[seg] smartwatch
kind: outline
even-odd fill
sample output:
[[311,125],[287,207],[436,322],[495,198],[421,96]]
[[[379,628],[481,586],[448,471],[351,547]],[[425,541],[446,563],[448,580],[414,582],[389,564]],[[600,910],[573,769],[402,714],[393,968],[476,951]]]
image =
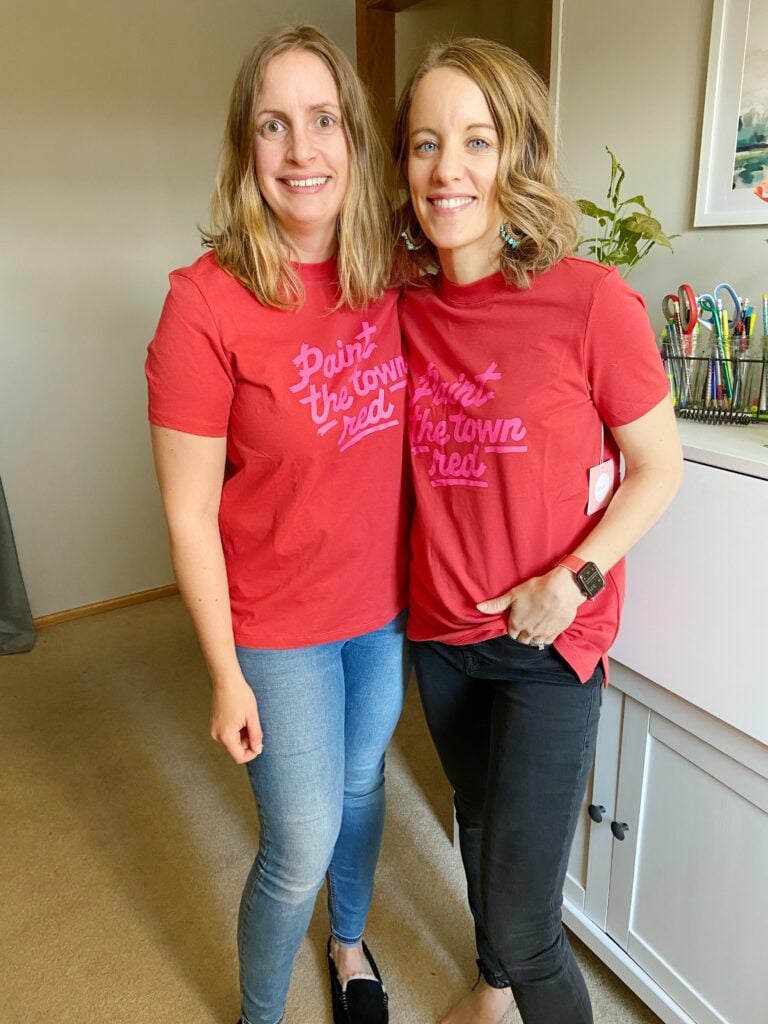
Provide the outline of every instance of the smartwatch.
[[566,568],[573,573],[578,586],[585,597],[592,600],[605,588],[605,579],[594,562],[586,562],[574,555],[568,555],[561,559],[558,564]]

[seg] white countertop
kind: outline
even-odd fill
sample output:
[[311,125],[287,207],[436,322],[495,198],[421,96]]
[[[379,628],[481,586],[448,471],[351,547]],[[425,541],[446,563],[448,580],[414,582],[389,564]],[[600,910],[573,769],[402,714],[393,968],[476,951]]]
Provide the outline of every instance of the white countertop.
[[720,426],[684,420],[677,420],[685,456],[687,460],[768,480],[768,423],[753,424],[745,426]]

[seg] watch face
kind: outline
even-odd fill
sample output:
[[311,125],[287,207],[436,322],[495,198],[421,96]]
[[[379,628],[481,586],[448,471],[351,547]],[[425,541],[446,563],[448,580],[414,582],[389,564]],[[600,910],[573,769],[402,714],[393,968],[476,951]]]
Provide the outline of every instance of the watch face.
[[576,575],[584,594],[589,598],[593,598],[602,590],[605,585],[604,578],[595,564],[588,561]]

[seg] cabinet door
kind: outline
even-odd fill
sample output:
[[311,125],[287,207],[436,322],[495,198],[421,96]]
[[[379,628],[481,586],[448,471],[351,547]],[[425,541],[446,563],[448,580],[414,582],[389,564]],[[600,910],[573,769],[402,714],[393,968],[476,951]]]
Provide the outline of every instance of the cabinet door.
[[616,942],[699,1024],[765,1024],[768,1019],[768,991],[765,984],[766,926],[768,919],[768,777],[750,769],[630,698],[625,699],[616,819],[629,825],[625,840],[613,842],[607,929]]
[[[594,767],[582,806],[569,861],[564,890],[564,896],[573,907],[583,912],[601,928],[605,929],[612,848],[610,823],[614,816],[616,795],[623,700],[623,694],[613,686],[603,691]],[[589,814],[589,805],[594,805],[597,813],[602,813],[602,823],[594,822]]]
[[563,891],[564,897],[572,907],[580,911],[584,910],[588,863],[588,852],[590,831],[587,807],[592,802],[591,793],[594,781],[594,770],[590,778],[578,821],[569,859]]

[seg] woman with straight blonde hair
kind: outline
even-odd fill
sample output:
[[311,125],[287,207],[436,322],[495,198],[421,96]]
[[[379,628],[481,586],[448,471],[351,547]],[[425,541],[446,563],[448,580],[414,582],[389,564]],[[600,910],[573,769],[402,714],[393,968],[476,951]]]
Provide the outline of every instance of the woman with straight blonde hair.
[[[662,514],[678,487],[682,462],[666,380],[643,304],[614,270],[570,256],[577,239],[578,209],[557,187],[546,88],[526,62],[506,47],[486,40],[463,39],[433,47],[407,83],[396,113],[394,152],[409,197],[400,212],[400,276],[414,278],[414,263],[425,272],[406,288],[400,308],[411,379],[410,435],[416,503],[411,556],[409,626],[419,687],[431,733],[453,790],[482,980],[443,1020],[443,1024],[497,1024],[515,1001],[524,1024],[591,1024],[588,992],[562,927],[561,902],[567,861],[593,757],[608,650],[617,632],[624,589],[624,554]],[[618,485],[620,453],[627,467]]]
[[386,1024],[388,996],[363,938],[382,833],[384,806],[384,752],[400,714],[406,681],[404,635],[406,525],[402,461],[406,370],[400,348],[396,291],[387,290],[391,259],[389,209],[383,189],[382,150],[363,90],[346,57],[325,35],[310,26],[296,26],[264,37],[244,62],[235,82],[206,244],[212,251],[170,276],[171,286],[148,357],[149,407],[155,457],[180,591],[192,617],[213,684],[211,734],[238,764],[246,764],[260,819],[259,849],[243,892],[238,927],[242,1024],[275,1024],[283,1016],[292,968],[324,877],[327,882],[330,929],[328,952],[334,1024]]

